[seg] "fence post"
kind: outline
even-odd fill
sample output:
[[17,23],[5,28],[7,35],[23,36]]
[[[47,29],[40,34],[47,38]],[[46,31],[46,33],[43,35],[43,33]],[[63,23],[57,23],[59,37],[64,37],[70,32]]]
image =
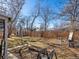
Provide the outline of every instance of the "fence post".
[[3,57],[4,59],[8,59],[7,48],[7,39],[8,33],[7,24],[7,20],[8,19],[4,20],[4,25],[3,23],[4,27],[4,35],[3,33],[4,37],[3,35],[4,45],[4,50],[3,55],[4,53]]

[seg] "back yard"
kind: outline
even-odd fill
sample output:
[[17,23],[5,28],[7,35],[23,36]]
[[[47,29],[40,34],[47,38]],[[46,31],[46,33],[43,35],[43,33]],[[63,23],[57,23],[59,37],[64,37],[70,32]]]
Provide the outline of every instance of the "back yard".
[[[37,58],[37,56],[38,52],[31,51],[30,52],[28,48],[29,46],[32,47],[39,47],[39,49],[42,49],[52,47],[50,48],[55,49],[56,53],[58,59],[63,59],[61,58],[68,59],[78,59],[79,57],[79,52],[78,54],[79,49],[77,48],[69,48],[67,44],[67,40],[65,38],[64,40],[64,44],[60,38],[60,40],[58,39],[47,39],[39,37],[21,37],[23,38],[17,37],[11,37],[13,38],[9,38],[8,41],[9,42],[8,45],[9,49],[8,47],[10,53],[14,54],[14,55],[18,57],[16,58],[21,58],[19,57],[26,59],[28,58],[29,59],[29,58],[33,59]],[[21,52],[19,52],[20,50],[21,48]],[[23,47],[23,45],[24,45],[24,46]],[[18,47],[19,46],[21,47]],[[20,56],[20,55],[21,55],[22,56]],[[55,56],[54,57],[55,59]]]

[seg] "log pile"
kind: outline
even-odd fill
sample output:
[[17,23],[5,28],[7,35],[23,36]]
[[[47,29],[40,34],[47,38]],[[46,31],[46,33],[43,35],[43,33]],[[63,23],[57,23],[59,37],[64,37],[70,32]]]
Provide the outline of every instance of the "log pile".
[[37,52],[38,56],[37,54],[37,59],[42,59],[47,57],[47,59],[52,59],[54,55],[55,59],[57,59],[57,55],[56,54],[55,49],[50,47],[42,49],[38,47],[34,46],[32,46],[28,48],[30,49],[28,50],[35,52]]

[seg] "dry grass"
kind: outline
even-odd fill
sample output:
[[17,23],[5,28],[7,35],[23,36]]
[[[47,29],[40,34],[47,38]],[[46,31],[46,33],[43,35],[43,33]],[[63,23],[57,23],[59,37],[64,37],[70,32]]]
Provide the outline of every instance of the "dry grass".
[[19,37],[11,37],[13,38],[8,38],[8,47],[10,48],[18,46],[24,44],[31,43],[29,42],[33,43],[31,42],[36,42],[40,40],[39,36],[38,38],[36,37],[37,38],[31,37],[21,37],[23,38]]
[[[76,54],[79,53],[79,49],[78,48],[76,49],[75,47],[76,52],[78,49],[78,52],[76,53],[73,52],[71,48],[70,50],[67,45],[65,46],[64,44],[63,47],[64,45],[63,50],[60,43],[57,39],[46,39],[38,37],[34,38],[36,37],[24,37],[22,38],[23,40],[24,44],[28,42],[29,44],[42,48],[48,47],[49,45],[48,44],[52,45],[56,45],[54,47],[56,50],[57,55],[58,59],[79,59],[79,55]],[[27,50],[26,49],[26,48],[22,50],[22,55],[24,59],[31,59],[29,58],[36,59],[34,58],[38,55],[34,52],[30,52]],[[12,39],[14,40],[9,40],[9,42],[8,40],[9,44],[10,47],[14,46],[22,45],[21,44],[21,39],[20,41],[21,38],[19,37],[13,37]],[[18,54],[18,53],[13,52],[13,53]],[[10,39],[11,39],[11,38],[10,37]],[[66,40],[65,39],[65,41],[66,41]],[[59,44],[58,45],[58,43],[59,43]],[[63,53],[64,53],[64,54],[63,55]],[[11,45],[11,46],[10,46],[10,45]]]

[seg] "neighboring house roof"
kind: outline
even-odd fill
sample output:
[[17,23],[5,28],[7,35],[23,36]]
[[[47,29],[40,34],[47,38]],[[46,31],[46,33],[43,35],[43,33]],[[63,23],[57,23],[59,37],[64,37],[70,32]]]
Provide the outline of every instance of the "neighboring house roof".
[[[58,28],[58,29],[63,30],[70,30],[70,26],[72,25],[69,24],[67,25],[65,25]],[[79,30],[79,22],[76,22],[74,28],[77,30]]]
[[0,20],[6,20],[10,21],[11,19],[11,17],[3,15],[0,14]]

